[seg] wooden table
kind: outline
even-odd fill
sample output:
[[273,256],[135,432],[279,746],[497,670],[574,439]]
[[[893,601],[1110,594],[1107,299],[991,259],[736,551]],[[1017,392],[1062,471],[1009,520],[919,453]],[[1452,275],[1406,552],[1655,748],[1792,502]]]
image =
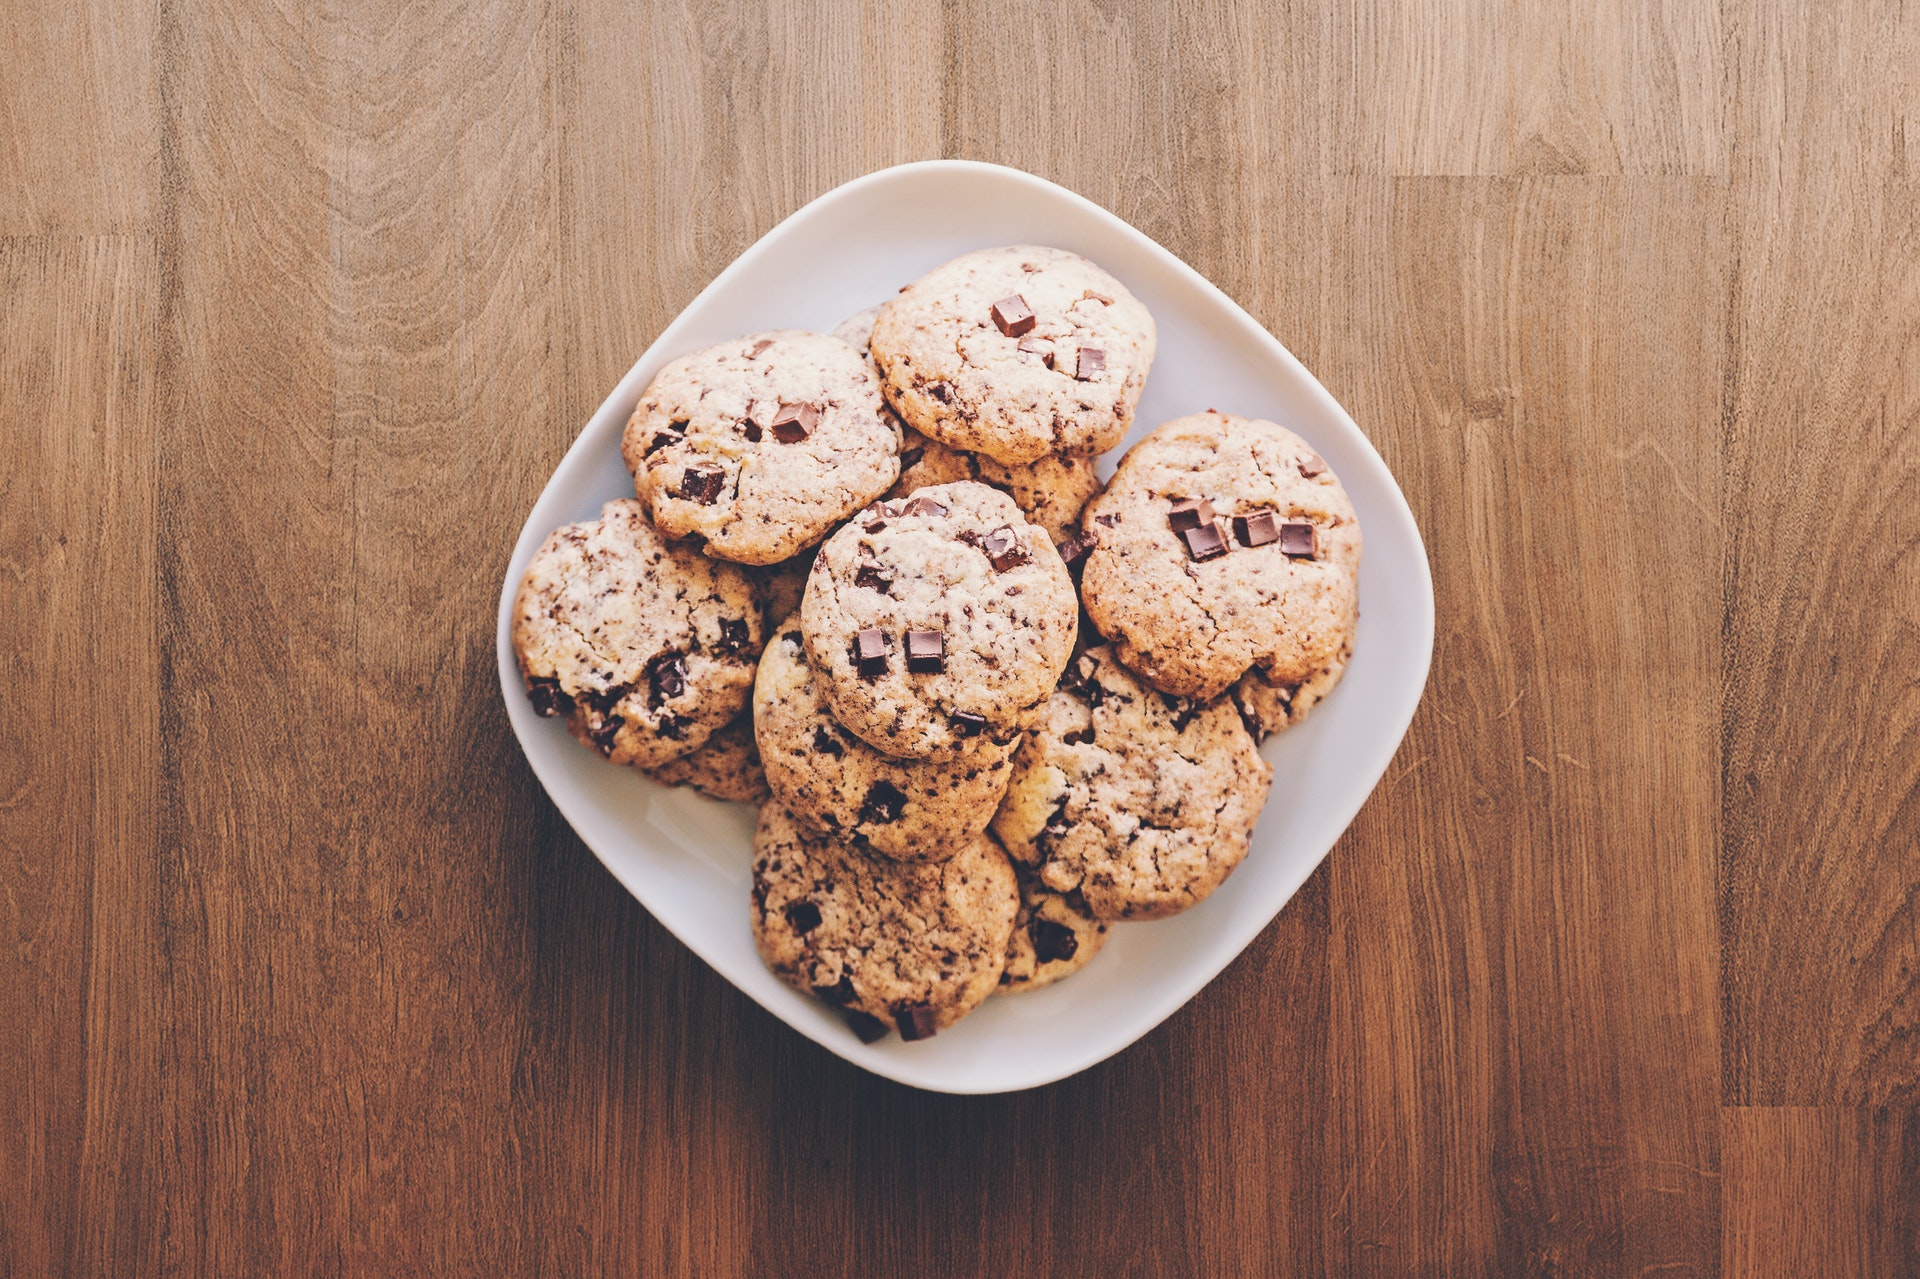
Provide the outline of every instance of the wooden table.
[[[0,1274],[490,1273],[696,1275],[1893,1275],[1920,1255],[1920,303],[1920,8],[1893,0],[1814,6],[1645,0],[1574,18],[1549,5],[1387,0],[1151,7],[1121,3],[611,4],[15,0],[0,37]],[[1395,765],[1325,867],[1248,952],[1184,1011],[1119,1058],[1040,1092],[980,1100],[922,1095],[869,1078],[788,1031],[696,961],[626,895],[554,814],[512,742],[495,690],[492,609],[512,537],[567,443],[634,355],[733,256],[806,199],[874,167],[941,154],[1004,161],[1061,181],[1143,227],[1249,307],[1346,403],[1401,479],[1430,543],[1441,625],[1428,695]]]

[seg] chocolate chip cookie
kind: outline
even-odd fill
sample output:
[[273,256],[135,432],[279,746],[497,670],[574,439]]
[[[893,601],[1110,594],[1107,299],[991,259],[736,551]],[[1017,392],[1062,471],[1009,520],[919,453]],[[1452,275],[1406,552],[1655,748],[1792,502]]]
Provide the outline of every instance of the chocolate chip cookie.
[[1357,576],[1363,541],[1352,505],[1334,474],[1299,436],[1272,422],[1209,412],[1169,421],[1128,451],[1107,488],[1085,511],[1085,530],[1098,541],[1087,554],[1082,579],[1082,602],[1101,633],[1114,642],[1119,658],[1165,692],[1201,699],[1218,697],[1255,666],[1275,686],[1299,685],[1327,667],[1350,640],[1357,609]]
[[1257,741],[1296,725],[1338,684],[1351,658],[1352,647],[1350,639],[1327,665],[1296,684],[1273,683],[1261,666],[1252,667],[1233,687],[1232,696]]
[[685,755],[643,771],[664,785],[691,788],[714,799],[730,802],[757,804],[768,798],[769,791],[754,733],[751,713],[742,715],[712,734],[704,744]]
[[753,699],[755,729],[770,789],[794,819],[817,834],[842,837],[899,860],[930,860],[950,856],[986,826],[1006,787],[1012,746],[985,742],[980,749],[922,760],[899,760],[881,754],[834,721],[806,656],[796,617],[776,629],[761,658]]
[[836,720],[884,754],[915,758],[1011,741],[1046,697],[1070,656],[1077,627],[1077,602],[1067,569],[1045,531],[1027,522],[1009,496],[982,485],[965,481],[924,489],[904,501],[878,503],[831,536],[816,558],[800,614],[806,647]]
[[1029,463],[1049,454],[1090,456],[1115,446],[1128,430],[1155,353],[1156,333],[1152,317],[1121,283],[1089,260],[1061,250],[1028,245],[972,252],[936,268],[882,306],[871,333],[871,350],[884,378],[887,398],[908,426],[951,447],[985,455],[1010,465]]
[[512,639],[529,698],[541,716],[565,716],[574,735],[613,762],[654,768],[695,749],[747,707],[763,630],[759,607],[746,572],[659,537],[637,500],[607,502],[597,520],[564,526],[549,536],[530,562],[514,601]]
[[757,945],[770,968],[781,979],[842,1009],[862,1038],[875,1039],[895,1028],[908,1040],[924,1039],[955,1023],[995,991],[1020,898],[1014,873],[1003,851],[985,834],[970,837],[952,856],[933,862],[900,862],[868,856],[846,842],[810,835],[775,801],[762,806],[754,844],[752,925]]
[[780,562],[821,539],[835,523],[885,491],[898,475],[899,427],[886,410],[873,372],[845,343],[823,334],[783,330],[750,335],[679,358],[662,369],[648,387],[623,434],[622,455],[658,527],[669,539],[700,537],[711,556],[757,565]]
[[1229,700],[1197,703],[1149,688],[1116,660],[1112,649],[1102,646],[1080,656],[1015,754],[1013,779],[992,826],[1013,858],[1033,869],[1044,886],[1062,893],[1078,892],[1092,916],[1102,919],[1152,919],[1173,915],[1205,899],[1247,855],[1250,833],[1268,793],[1272,773]]
[[1077,894],[1057,892],[1047,887],[1035,874],[1015,864],[1021,891],[1021,904],[1009,942],[1007,960],[1000,978],[1000,994],[1036,989],[1053,983],[1081,969],[1103,945],[1110,925],[1093,917]]

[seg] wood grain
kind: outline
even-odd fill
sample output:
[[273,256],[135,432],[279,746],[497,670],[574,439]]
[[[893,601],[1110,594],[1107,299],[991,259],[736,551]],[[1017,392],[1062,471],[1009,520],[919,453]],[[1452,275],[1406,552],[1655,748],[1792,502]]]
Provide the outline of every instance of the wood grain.
[[[1098,0],[720,4],[162,0],[140,8],[27,1],[0,25],[0,965],[0,1275],[321,1273],[1150,1275],[1889,1274],[1916,1269],[1920,767],[1920,192],[1907,136],[1920,136],[1920,20],[1896,0],[1827,11],[1740,0],[1586,6],[1242,0],[1207,8]],[[941,154],[1019,164],[1113,207],[1214,279],[1292,347],[1353,413],[1402,480],[1429,543],[1441,615],[1432,679],[1404,749],[1329,863],[1222,978],[1140,1045],[1068,1082],[1007,1098],[928,1097],[863,1075],[761,1013],[651,921],[565,828],[513,747],[492,683],[492,608],[512,537],[556,461],[631,359],[730,258],[807,199],[876,167]]]

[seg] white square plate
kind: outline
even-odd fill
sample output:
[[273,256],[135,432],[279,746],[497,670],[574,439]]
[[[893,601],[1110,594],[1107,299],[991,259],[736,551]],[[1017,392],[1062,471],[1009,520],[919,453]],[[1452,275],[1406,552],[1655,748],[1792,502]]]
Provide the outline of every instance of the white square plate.
[[[507,569],[497,621],[499,670],[509,718],[536,775],[580,837],[658,920],[735,985],[798,1031],[865,1069],[912,1086],[958,1094],[1026,1089],[1071,1075],[1119,1051],[1166,1018],[1219,973],[1287,903],[1353,818],[1387,767],[1410,722],[1427,678],[1435,621],[1425,547],[1405,500],[1377,452],[1338,403],[1284,347],[1223,293],[1147,236],[1077,194],[1018,170],[972,162],[929,161],[890,168],[842,185],[794,213],[736,259],[660,334],[593,416],[532,509]],[[1341,477],[1363,524],[1361,612],[1353,659],[1342,684],[1302,726],[1271,740],[1262,752],[1276,766],[1273,789],[1246,860],[1212,899],[1174,919],[1117,926],[1102,953],[1073,979],[1036,992],[992,999],[955,1028],[925,1042],[861,1044],[833,1011],[777,981],[759,960],[748,925],[752,810],[658,786],[633,770],[612,768],[572,741],[560,721],[537,718],[523,692],[509,638],[511,600],[529,558],[554,526],[595,516],[604,500],[633,494],[619,451],[622,428],[648,381],[668,359],[749,331],[787,327],[824,331],[947,259],[976,248],[1017,243],[1059,246],[1092,258],[1124,282],[1154,313],[1160,345],[1128,444],[1165,419],[1209,408],[1278,420],[1305,437]]]

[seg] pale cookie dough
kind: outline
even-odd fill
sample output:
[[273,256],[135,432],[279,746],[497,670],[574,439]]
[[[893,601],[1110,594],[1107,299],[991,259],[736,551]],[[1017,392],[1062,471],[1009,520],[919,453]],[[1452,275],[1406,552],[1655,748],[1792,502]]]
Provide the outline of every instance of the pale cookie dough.
[[1082,968],[1103,946],[1110,925],[1091,916],[1077,894],[1062,894],[1046,887],[1035,875],[1016,866],[1021,892],[1021,905],[1009,943],[1006,963],[1000,978],[1001,995],[1037,989],[1063,979]]
[[785,560],[824,537],[835,523],[885,491],[898,475],[899,426],[884,405],[872,370],[844,343],[824,334],[784,330],[750,335],[676,359],[656,374],[624,431],[622,453],[641,500],[647,503],[660,530],[670,538],[700,537],[712,556],[760,566]]
[[871,857],[845,842],[808,835],[775,800],[762,806],[754,845],[752,926],[759,950],[771,970],[783,980],[844,1010],[863,1039],[897,1028],[905,1039],[923,1039],[957,1022],[996,990],[1020,898],[1014,872],[1002,850],[985,834],[970,837],[952,856],[933,862],[901,862]]
[[1110,648],[1082,654],[1015,755],[1013,780],[992,826],[1013,858],[1034,869],[1044,886],[1063,893],[1078,891],[1091,915],[1103,919],[1156,919],[1177,913],[1205,899],[1246,856],[1251,831],[1268,793],[1272,774],[1230,701],[1199,704],[1150,689],[1116,661]]
[[637,500],[607,502],[598,520],[564,526],[550,535],[531,560],[515,598],[511,636],[529,697],[542,716],[565,715],[573,735],[614,762],[652,768],[692,751],[746,709],[763,632],[760,611],[747,573],[660,538]]
[[912,761],[885,757],[833,720],[806,656],[797,617],[776,628],[762,655],[754,693],[754,723],[769,787],[794,818],[816,833],[849,839],[898,860],[931,860],[950,856],[986,826],[1006,789],[1012,746],[987,742],[974,751]]
[[1363,541],[1352,505],[1334,474],[1300,437],[1271,422],[1209,412],[1169,421],[1129,450],[1106,489],[1085,511],[1085,529],[1095,540],[1082,574],[1082,600],[1097,628],[1114,643],[1120,659],[1165,692],[1202,699],[1218,697],[1256,665],[1272,685],[1300,684],[1329,666],[1350,640],[1357,609],[1357,576]]
[[741,716],[714,733],[702,746],[685,755],[643,771],[663,785],[689,787],[712,798],[728,802],[757,804],[768,798],[769,792],[755,738],[751,714]]
[[1047,696],[1071,654],[1079,616],[1072,580],[1046,532],[1028,523],[1010,497],[975,482],[930,487],[901,502],[880,503],[862,513],[828,540],[815,562],[800,614],[807,651],[838,721],[885,755],[920,757],[1011,741]]
[[1017,245],[969,253],[937,268],[882,305],[871,335],[871,352],[883,374],[887,398],[909,427],[955,448],[984,454],[1006,464],[1030,463],[1049,454],[1092,456],[1117,445],[1129,427],[1156,349],[1155,325],[1146,308],[1113,277],[1085,258],[1057,249]]

